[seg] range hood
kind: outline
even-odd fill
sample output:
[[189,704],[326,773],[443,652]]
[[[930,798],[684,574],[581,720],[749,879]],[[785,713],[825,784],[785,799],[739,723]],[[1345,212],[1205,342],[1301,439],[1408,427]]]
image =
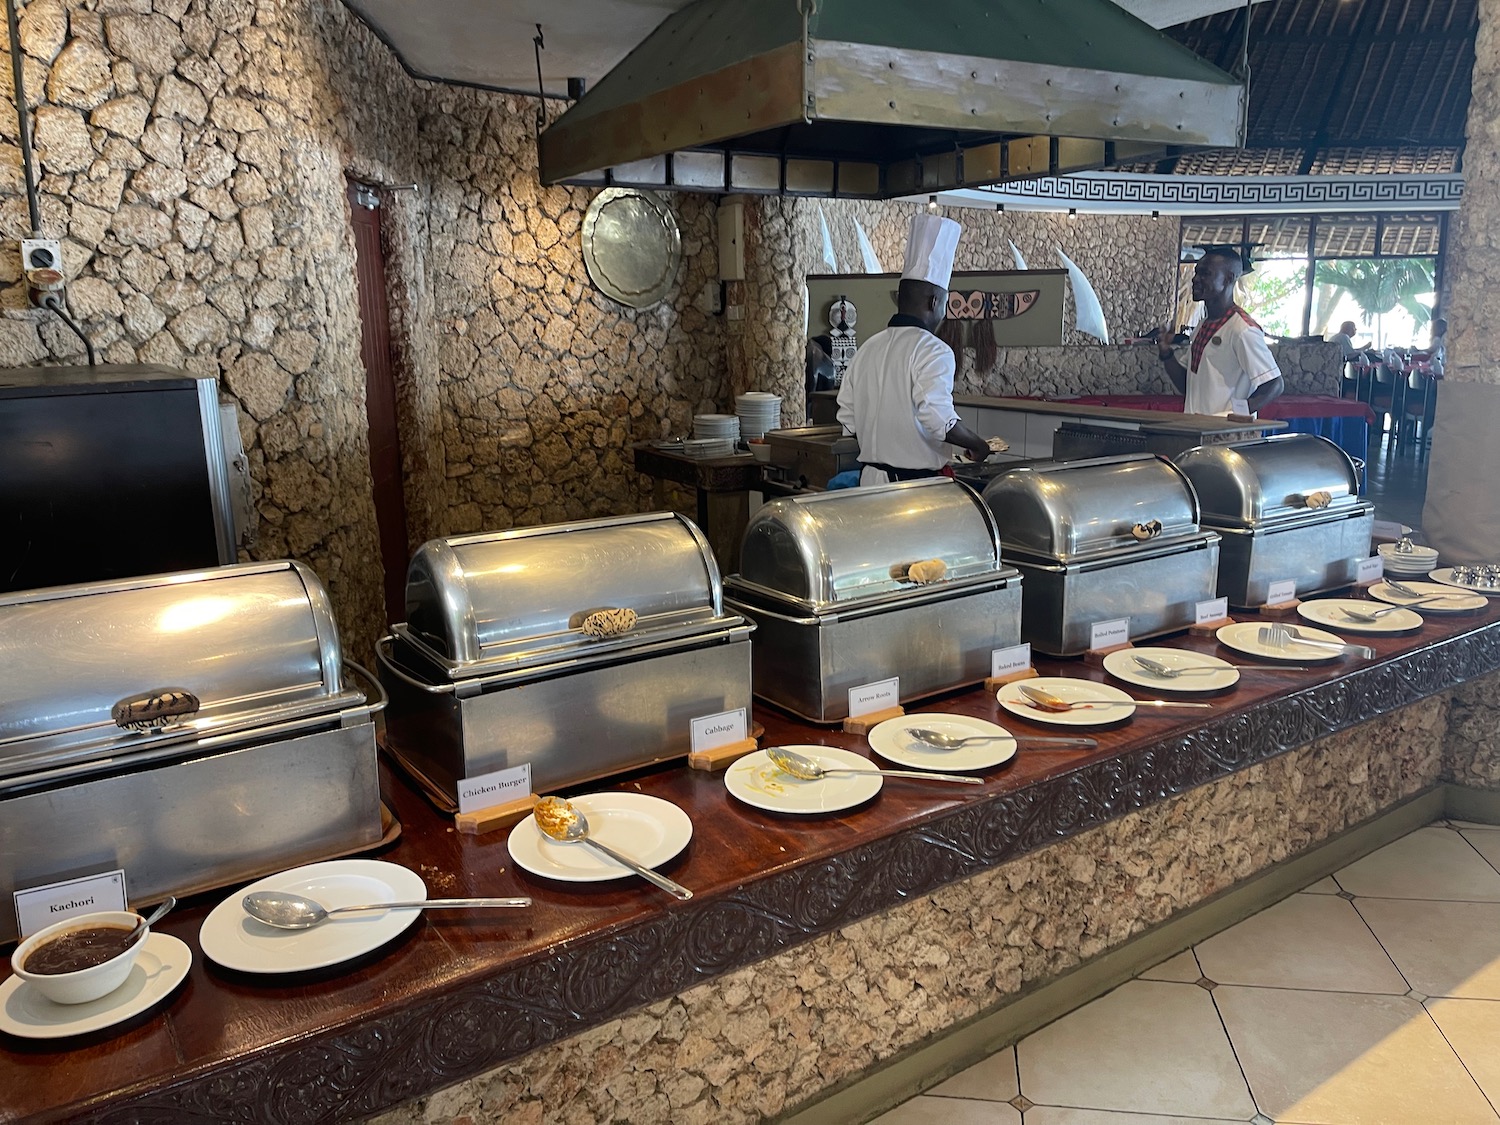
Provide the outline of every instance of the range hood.
[[542,182],[607,183],[723,191],[890,198],[1149,160],[1193,148],[1238,146],[1244,132],[1246,92],[1242,83],[1106,0],[727,0],[697,0],[672,15],[547,129],[539,138]]

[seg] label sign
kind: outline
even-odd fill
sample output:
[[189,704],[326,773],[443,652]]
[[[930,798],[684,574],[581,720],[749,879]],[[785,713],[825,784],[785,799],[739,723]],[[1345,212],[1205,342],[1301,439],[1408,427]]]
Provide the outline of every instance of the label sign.
[[461,780],[458,785],[459,805],[460,812],[467,813],[525,798],[531,795],[531,764],[528,762],[520,766],[503,769]]
[[1091,625],[1089,650],[1096,650],[1118,646],[1129,642],[1129,618],[1097,622]]
[[1015,646],[993,650],[991,661],[991,677],[996,678],[1031,668],[1031,643],[1023,643]]
[[1209,622],[1222,620],[1228,616],[1228,603],[1227,596],[1195,603],[1195,624],[1202,625]]
[[111,871],[13,892],[19,933],[24,938],[46,927],[70,917],[102,911],[128,911],[124,869]]
[[690,743],[692,752],[697,753],[717,748],[735,742],[742,741],[748,737],[746,709],[740,708],[734,710],[696,718],[690,720]]
[[1405,534],[1404,525],[1397,522],[1375,520],[1372,525],[1372,538],[1384,540],[1397,541]]
[[1383,558],[1377,555],[1359,561],[1356,566],[1355,582],[1361,584],[1374,582],[1383,576]]
[[1282,605],[1296,599],[1296,579],[1285,579],[1269,582],[1266,600],[1266,604],[1272,606]]
[[899,705],[899,676],[893,678],[849,689],[848,694],[848,711],[851,718],[879,711],[886,710]]

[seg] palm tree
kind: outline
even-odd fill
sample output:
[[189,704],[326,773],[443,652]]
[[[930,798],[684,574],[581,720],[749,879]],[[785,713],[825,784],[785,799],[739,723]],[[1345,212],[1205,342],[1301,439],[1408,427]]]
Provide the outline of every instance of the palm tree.
[[[1431,319],[1432,307],[1417,300],[1418,295],[1433,293],[1435,287],[1434,260],[1425,258],[1383,258],[1321,261],[1316,264],[1315,283],[1335,293],[1342,292],[1350,296],[1367,319],[1377,319],[1400,306],[1410,315],[1419,329]],[[1331,309],[1334,301],[1321,302],[1321,307]]]

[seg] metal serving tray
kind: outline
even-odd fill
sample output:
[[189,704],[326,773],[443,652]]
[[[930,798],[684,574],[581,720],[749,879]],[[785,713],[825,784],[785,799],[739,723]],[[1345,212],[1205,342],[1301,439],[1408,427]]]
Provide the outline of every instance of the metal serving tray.
[[[981,681],[989,674],[991,651],[1019,642],[1020,594],[1018,572],[1001,564],[998,535],[987,510],[972,489],[950,480],[935,479],[776,500],[764,505],[750,521],[742,546],[742,573],[726,580],[726,604],[755,622],[755,694],[813,722],[838,722],[848,715],[848,689],[898,675],[903,702]],[[921,586],[900,576],[911,563],[938,558],[946,565],[943,579]]]

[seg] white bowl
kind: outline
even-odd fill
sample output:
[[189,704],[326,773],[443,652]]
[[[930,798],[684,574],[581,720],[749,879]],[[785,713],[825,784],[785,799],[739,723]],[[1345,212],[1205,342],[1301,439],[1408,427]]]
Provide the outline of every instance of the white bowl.
[[749,450],[757,462],[764,463],[768,463],[770,459],[770,448],[768,443],[752,441],[748,443]]
[[27,957],[43,943],[64,932],[105,925],[134,927],[141,919],[135,912],[107,911],[74,916],[40,930],[20,943],[12,955],[11,964],[15,975],[37,989],[43,996],[57,1004],[79,1004],[98,999],[117,989],[124,983],[145,943],[149,928],[126,949],[112,959],[88,968],[62,974],[41,974],[29,972],[24,967]]

